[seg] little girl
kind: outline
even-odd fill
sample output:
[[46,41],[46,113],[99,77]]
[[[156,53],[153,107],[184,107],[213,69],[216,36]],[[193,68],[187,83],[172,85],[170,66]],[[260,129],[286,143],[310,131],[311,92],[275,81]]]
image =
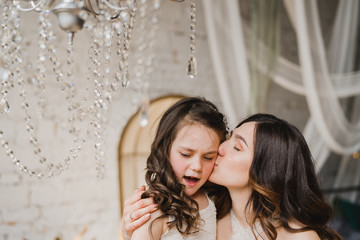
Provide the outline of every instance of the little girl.
[[204,186],[212,171],[217,154],[218,145],[226,138],[226,123],[224,115],[220,113],[215,105],[202,98],[193,97],[182,99],[169,108],[160,120],[156,135],[151,147],[151,152],[147,160],[147,171],[145,177],[148,187],[141,197],[152,196],[159,209],[151,215],[150,220],[133,232],[131,239],[210,239],[216,239],[216,211],[214,203],[209,198]]

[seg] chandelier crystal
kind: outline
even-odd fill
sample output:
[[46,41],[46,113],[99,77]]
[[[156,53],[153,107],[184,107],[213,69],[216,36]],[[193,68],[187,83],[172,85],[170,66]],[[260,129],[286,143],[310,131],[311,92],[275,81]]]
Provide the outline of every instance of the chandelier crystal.
[[[0,53],[0,116],[4,117],[12,111],[13,106],[8,97],[10,92],[16,91],[20,101],[26,127],[27,138],[41,167],[28,167],[23,161],[19,159],[7,140],[5,129],[0,129],[0,144],[5,150],[11,161],[23,172],[41,179],[55,176],[60,174],[69,168],[73,160],[77,158],[90,134],[94,137],[96,170],[98,179],[104,178],[105,153],[104,144],[109,106],[121,87],[126,88],[130,85],[129,66],[129,58],[130,46],[135,48],[135,73],[131,80],[135,90],[139,95],[141,106],[141,116],[140,125],[145,126],[147,122],[149,103],[148,90],[149,80],[155,55],[152,49],[158,27],[157,13],[160,6],[160,0],[118,0],[113,2],[106,0],[43,0],[36,1],[0,0],[1,27],[0,32],[1,44]],[[43,120],[50,121],[65,130],[72,140],[69,150],[60,161],[54,161],[45,156],[43,149],[44,142],[40,143],[38,123]],[[22,48],[23,37],[20,30],[21,20],[21,12],[37,11],[39,28],[38,37],[38,55],[35,64],[28,64]],[[89,33],[88,67],[86,77],[86,86],[79,87],[74,77],[75,66],[74,53],[74,35],[83,28]],[[68,39],[65,61],[60,59],[56,45],[56,37],[50,19],[52,13],[56,15],[59,27],[66,32]],[[50,81],[66,102],[67,115],[65,118],[54,111],[55,106],[48,98],[48,90]],[[142,34],[137,40],[132,40],[133,31],[144,32],[146,28],[147,34]],[[118,68],[115,72],[109,68],[111,59],[116,59]],[[138,30],[134,28],[136,18]],[[31,71],[32,78],[27,77]],[[30,108],[36,109],[35,113]]]

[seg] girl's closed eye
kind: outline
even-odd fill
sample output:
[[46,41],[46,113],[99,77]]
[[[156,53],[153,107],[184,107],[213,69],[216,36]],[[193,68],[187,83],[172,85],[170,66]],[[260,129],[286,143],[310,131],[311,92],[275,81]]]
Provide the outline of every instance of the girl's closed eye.
[[215,159],[216,156],[204,156],[205,161],[206,160],[210,160],[210,161],[214,159]]
[[190,154],[185,153],[181,152],[179,153],[184,157],[190,157]]

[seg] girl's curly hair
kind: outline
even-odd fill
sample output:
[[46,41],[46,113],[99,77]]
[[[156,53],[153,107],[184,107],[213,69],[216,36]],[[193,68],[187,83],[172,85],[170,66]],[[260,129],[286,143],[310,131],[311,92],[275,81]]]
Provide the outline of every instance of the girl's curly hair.
[[[196,201],[187,196],[184,191],[185,186],[179,183],[171,166],[169,156],[172,144],[176,137],[179,130],[186,125],[193,124],[201,124],[215,131],[218,135],[221,141],[225,140],[227,132],[227,124],[225,116],[221,113],[215,105],[203,98],[197,97],[189,97],[181,100],[172,105],[164,114],[160,120],[156,135],[151,147],[151,152],[147,160],[147,163],[145,179],[149,189],[143,193],[142,198],[153,197],[155,203],[157,203],[163,214],[156,219],[165,218],[173,216],[175,220],[167,223],[169,228],[176,227],[179,232],[184,235],[190,234],[198,231],[198,226],[200,222],[199,207]],[[150,224],[150,233],[152,224]]]

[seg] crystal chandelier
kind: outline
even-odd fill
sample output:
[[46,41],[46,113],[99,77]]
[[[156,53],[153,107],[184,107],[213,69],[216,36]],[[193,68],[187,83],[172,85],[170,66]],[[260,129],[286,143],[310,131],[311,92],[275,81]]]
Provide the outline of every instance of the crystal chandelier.
[[[23,116],[25,127],[24,134],[26,134],[37,161],[37,166],[29,166],[16,154],[8,140],[8,134],[0,125],[0,144],[13,164],[22,172],[40,179],[52,177],[60,174],[69,168],[73,160],[77,158],[90,134],[94,138],[96,172],[99,179],[104,178],[104,167],[105,161],[104,142],[109,106],[113,98],[121,88],[126,88],[130,85],[129,68],[129,58],[130,46],[136,50],[132,56],[135,64],[131,67],[135,70],[131,78],[132,85],[140,96],[140,126],[146,126],[149,106],[148,89],[149,85],[148,78],[152,71],[152,65],[155,55],[152,49],[157,31],[158,13],[160,6],[160,0],[26,0],[0,0],[1,27],[0,32],[1,43],[0,54],[0,117],[6,118],[15,106],[9,101],[10,97],[15,95]],[[44,149],[44,141],[39,137],[40,127],[44,121],[50,121],[53,125],[60,126],[71,140],[69,148],[65,156],[60,160],[55,161],[46,156]],[[24,53],[23,35],[20,29],[21,23],[21,15],[27,12],[38,12],[38,49],[35,63],[29,64]],[[75,64],[74,57],[74,36],[82,29],[88,33],[89,45],[87,60],[88,67],[85,82],[78,83],[79,79],[74,79]],[[187,73],[190,78],[194,78],[197,74],[195,52],[195,5],[194,0],[190,0],[190,56],[187,69]],[[68,39],[65,59],[61,59],[56,44],[57,37],[53,30],[51,19],[51,13],[56,15],[58,24]],[[49,98],[48,88],[58,91],[62,101],[66,103],[66,117],[56,111],[57,104]],[[137,38],[132,40],[132,35],[137,31],[142,34]],[[109,68],[115,64],[116,70]],[[173,0],[178,3],[184,0]]]

